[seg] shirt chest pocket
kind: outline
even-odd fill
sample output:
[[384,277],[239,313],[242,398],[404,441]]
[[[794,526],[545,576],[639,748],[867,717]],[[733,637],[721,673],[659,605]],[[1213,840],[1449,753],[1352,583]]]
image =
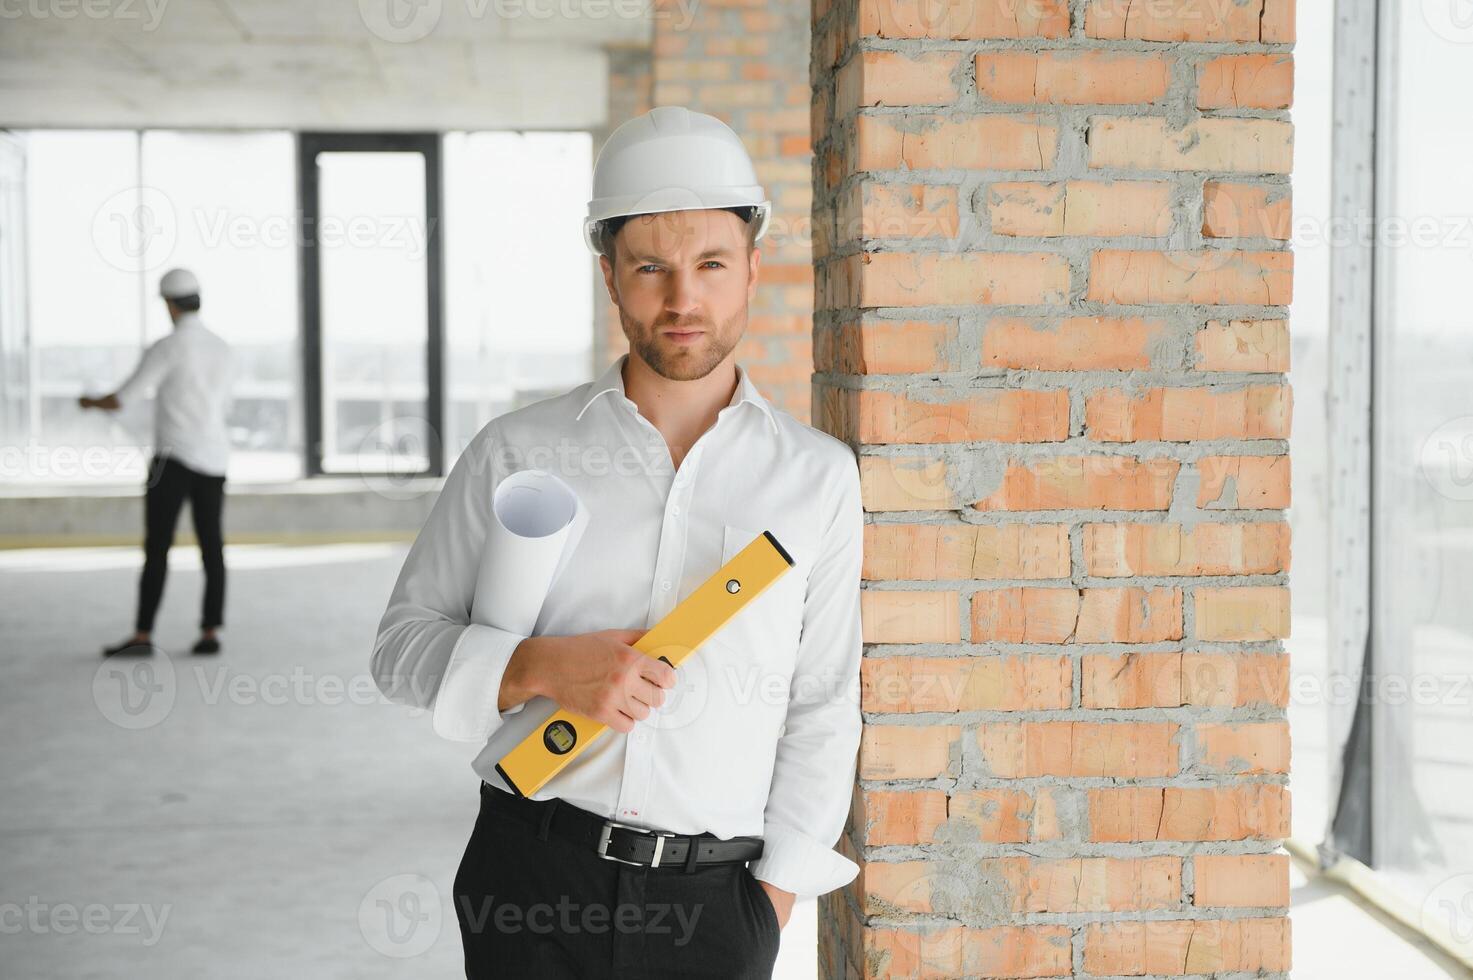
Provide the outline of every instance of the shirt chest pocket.
[[[774,535],[792,557],[795,564],[777,578],[759,595],[747,603],[713,638],[724,644],[734,656],[745,662],[792,665],[801,629],[807,568],[800,554],[774,530]],[[730,560],[761,534],[763,530],[724,525],[721,564]]]

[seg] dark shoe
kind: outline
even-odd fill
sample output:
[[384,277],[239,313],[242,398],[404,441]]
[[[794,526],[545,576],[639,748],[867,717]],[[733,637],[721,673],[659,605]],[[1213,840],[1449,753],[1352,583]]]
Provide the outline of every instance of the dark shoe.
[[200,638],[194,645],[191,652],[195,654],[216,654],[222,648],[217,638]]
[[110,647],[104,647],[101,654],[105,657],[118,655],[129,656],[145,656],[152,655],[154,648],[152,644],[147,642],[138,642],[130,638],[118,644]]

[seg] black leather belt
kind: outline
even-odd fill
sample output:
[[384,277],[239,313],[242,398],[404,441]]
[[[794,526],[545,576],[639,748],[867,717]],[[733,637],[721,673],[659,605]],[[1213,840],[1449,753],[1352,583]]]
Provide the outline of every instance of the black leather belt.
[[482,799],[494,810],[592,849],[604,859],[654,868],[681,867],[688,871],[695,866],[751,861],[763,855],[764,841],[761,836],[739,836],[723,839],[711,834],[684,835],[635,827],[604,818],[559,799],[539,800],[523,798],[481,782]]

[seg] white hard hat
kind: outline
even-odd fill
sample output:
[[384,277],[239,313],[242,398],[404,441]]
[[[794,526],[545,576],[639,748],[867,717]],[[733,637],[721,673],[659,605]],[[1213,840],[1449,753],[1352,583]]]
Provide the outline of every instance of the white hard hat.
[[621,124],[601,147],[594,167],[593,194],[583,226],[585,245],[598,255],[596,232],[599,221],[612,217],[638,214],[750,206],[756,209],[752,220],[758,223],[754,241],[765,233],[771,216],[771,204],[757,178],[753,164],[737,134],[719,118],[677,106],[663,106]]
[[193,273],[186,269],[176,268],[165,273],[161,279],[159,289],[161,297],[170,298],[176,298],[199,295],[200,289],[198,281]]

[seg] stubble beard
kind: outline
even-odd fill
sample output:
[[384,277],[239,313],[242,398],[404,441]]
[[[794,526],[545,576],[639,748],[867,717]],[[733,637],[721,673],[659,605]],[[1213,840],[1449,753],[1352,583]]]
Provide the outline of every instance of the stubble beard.
[[[739,313],[716,329],[710,323],[668,324],[651,327],[634,319],[620,309],[621,324],[633,350],[659,375],[670,380],[695,380],[707,376],[723,361],[734,348],[741,334],[739,321],[743,314]],[[661,338],[661,331],[677,326],[687,326],[705,330],[699,345],[681,345]]]

